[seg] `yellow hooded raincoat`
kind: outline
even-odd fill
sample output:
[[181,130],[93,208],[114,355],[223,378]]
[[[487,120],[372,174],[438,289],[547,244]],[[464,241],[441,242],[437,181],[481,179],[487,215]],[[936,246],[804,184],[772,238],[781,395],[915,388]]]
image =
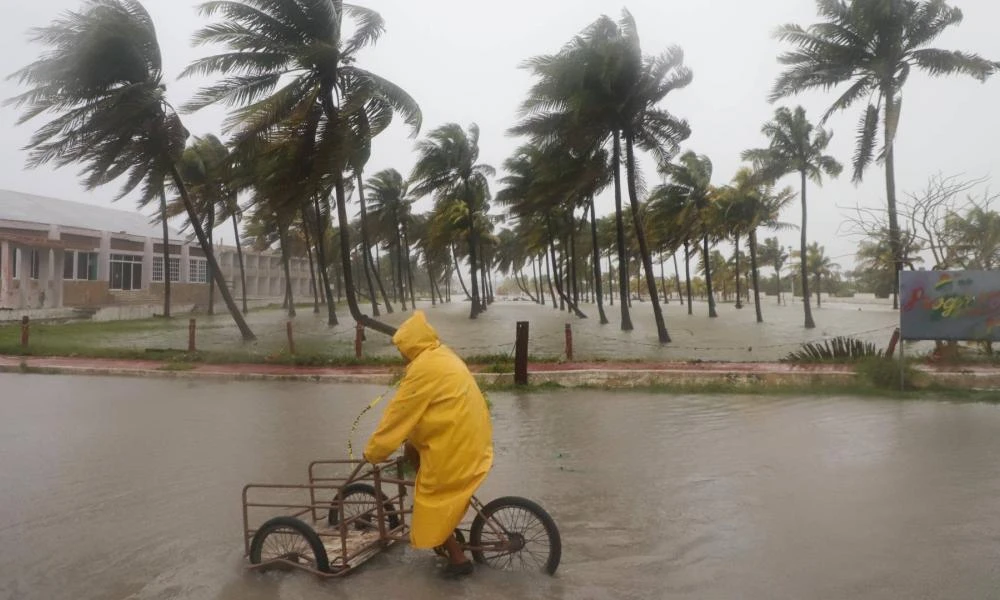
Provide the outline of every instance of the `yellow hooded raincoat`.
[[398,330],[391,340],[409,361],[405,375],[395,396],[387,407],[375,432],[364,452],[366,460],[376,463],[385,460],[407,440],[418,450],[420,459],[415,491],[411,538],[412,547],[428,549],[441,545],[459,524],[467,511],[471,497],[487,476],[493,461],[492,430],[487,404],[472,375],[463,361],[441,342],[421,311],[417,311]]

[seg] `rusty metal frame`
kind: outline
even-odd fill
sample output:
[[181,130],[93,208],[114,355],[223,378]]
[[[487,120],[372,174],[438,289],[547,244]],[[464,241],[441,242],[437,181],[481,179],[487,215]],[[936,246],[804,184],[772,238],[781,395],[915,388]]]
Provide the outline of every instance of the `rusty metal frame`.
[[[408,488],[415,486],[415,481],[405,479],[403,467],[405,459],[401,457],[377,465],[355,460],[316,460],[308,464],[309,484],[250,483],[243,487],[242,498],[244,553],[249,558],[251,542],[257,530],[250,526],[249,509],[282,509],[287,512],[277,514],[298,518],[311,527],[320,539],[340,538],[340,553],[328,553],[329,573],[283,559],[276,559],[247,567],[251,570],[261,570],[278,565],[306,571],[323,578],[335,578],[349,573],[379,552],[395,543],[409,541],[409,526],[406,515],[413,514],[412,503],[407,506]],[[348,527],[365,515],[361,514],[345,519],[345,505],[368,504],[364,501],[339,500],[338,504],[340,515],[335,529],[315,527],[322,519],[319,511],[328,512],[341,490],[351,483],[369,482],[377,493],[375,505],[378,537],[351,552],[348,547]],[[509,535],[498,523],[484,514],[484,505],[474,496],[468,508],[481,517],[499,541],[472,547],[470,538],[464,546],[465,550],[475,552],[502,551],[508,547]],[[307,503],[252,501],[251,492],[266,493],[265,490],[278,491],[303,490],[309,494]],[[326,468],[352,468],[352,474],[346,477],[321,476]],[[323,502],[317,500],[317,492],[333,492],[331,501]],[[389,528],[389,516],[397,516],[397,527]],[[396,510],[385,511],[386,504],[391,504]],[[395,493],[391,495],[383,488],[395,488]]]

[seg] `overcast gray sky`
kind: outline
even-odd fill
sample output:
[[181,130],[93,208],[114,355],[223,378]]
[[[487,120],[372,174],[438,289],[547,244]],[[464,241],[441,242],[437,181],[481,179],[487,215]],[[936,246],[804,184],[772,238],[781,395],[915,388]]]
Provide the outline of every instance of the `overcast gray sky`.
[[[423,107],[425,132],[445,122],[478,123],[481,128],[481,159],[498,167],[520,142],[505,135],[531,79],[518,65],[529,56],[553,52],[602,13],[616,17],[626,5],[638,21],[644,53],[657,53],[675,43],[683,48],[695,82],[667,98],[666,108],[690,121],[693,133],[685,146],[713,159],[716,184],[726,184],[740,165],[739,154],[743,149],[765,145],[759,129],[775,110],[765,99],[779,68],[775,58],[783,47],[771,37],[775,27],[788,21],[805,25],[816,20],[813,0],[633,0],[626,4],[604,0],[510,0],[501,4],[463,0],[355,0],[382,12],[389,30],[377,47],[361,56],[365,66],[405,87]],[[899,192],[919,189],[932,173],[990,175],[994,168],[1000,124],[995,112],[1000,103],[1000,77],[985,84],[967,78],[933,79],[915,72],[906,88],[897,151],[897,180]],[[15,128],[16,112],[0,107],[0,188],[108,206],[118,190],[112,186],[89,193],[80,187],[74,168],[25,170],[23,147],[36,123]],[[837,206],[880,206],[884,201],[883,170],[875,166],[861,186],[851,185],[849,173],[810,191],[810,233],[847,267],[858,243],[839,228],[845,213]],[[187,100],[204,80],[175,80],[178,73],[192,60],[210,51],[190,47],[191,34],[204,23],[191,0],[144,0],[156,23],[166,67],[169,98],[178,105]],[[7,2],[0,25],[0,74],[10,74],[36,57],[40,47],[26,43],[27,29],[45,24],[62,11],[80,7],[77,0],[36,0],[28,2]],[[994,30],[1000,19],[1000,4],[993,0],[956,0],[966,20],[938,40],[937,47],[972,51],[1000,60],[1000,38]],[[369,172],[392,166],[407,175],[414,161],[413,143],[403,126],[395,127],[376,141]],[[847,166],[851,160],[858,110],[832,119],[828,126],[836,132],[830,151]],[[211,109],[184,117],[193,134],[219,133],[224,109]],[[788,104],[801,103],[817,120],[832,100],[832,95],[817,94],[791,99]],[[14,82],[0,80],[0,98],[9,98],[19,91]],[[781,234],[784,245],[796,244],[797,232]],[[613,200],[604,196],[598,208],[609,213]],[[783,217],[798,223],[797,206]],[[647,181],[655,183],[657,174],[647,169]],[[127,198],[117,203],[123,208],[134,208]]]

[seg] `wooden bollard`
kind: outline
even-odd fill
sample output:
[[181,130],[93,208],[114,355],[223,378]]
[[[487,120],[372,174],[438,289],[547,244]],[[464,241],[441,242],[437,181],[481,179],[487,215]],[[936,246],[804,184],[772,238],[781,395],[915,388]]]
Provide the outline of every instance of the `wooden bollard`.
[[292,356],[296,354],[293,332],[293,327],[291,321],[286,321],[286,331],[288,343],[289,352]]
[[514,377],[515,385],[528,385],[528,372],[527,374],[528,358],[529,322],[525,321],[519,321],[516,325],[515,354]]
[[361,323],[357,323],[356,327],[355,348],[356,358],[362,358],[362,348],[364,337],[364,325]]
[[571,324],[567,323],[565,326],[565,353],[568,360],[573,360],[573,344],[572,329]]
[[886,358],[891,358],[894,356],[896,347],[900,339],[901,332],[899,328],[896,328],[893,333],[889,342],[886,352]]
[[22,317],[21,328],[21,344],[22,348],[27,348],[29,344],[30,330],[30,317],[26,315]]
[[188,343],[188,352],[192,353],[196,352],[196,319],[192,318],[189,321],[189,325],[188,332],[189,336]]

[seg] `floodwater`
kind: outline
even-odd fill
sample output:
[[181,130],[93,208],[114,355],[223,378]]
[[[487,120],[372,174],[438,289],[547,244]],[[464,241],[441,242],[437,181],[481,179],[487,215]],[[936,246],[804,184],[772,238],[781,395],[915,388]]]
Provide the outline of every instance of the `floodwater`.
[[[694,315],[687,315],[686,308],[675,301],[663,306],[672,343],[665,346],[659,344],[650,302],[634,302],[631,313],[635,329],[629,333],[620,330],[620,306],[605,306],[610,323],[600,326],[596,304],[580,305],[589,318],[581,320],[565,312],[527,302],[498,301],[476,320],[467,319],[470,306],[466,301],[434,306],[424,302],[418,303],[446,342],[463,356],[513,354],[516,321],[530,322],[529,351],[533,357],[555,357],[564,356],[566,323],[573,327],[574,357],[578,360],[607,359],[738,361],[777,361],[804,343],[848,334],[884,347],[898,323],[898,314],[886,302],[824,302],[822,308],[813,307],[817,329],[804,330],[801,303],[777,306],[774,298],[762,300],[764,324],[757,324],[752,304],[738,311],[733,304],[718,304],[718,319],[707,318],[707,303],[694,303]],[[341,309],[341,325],[328,329],[325,315],[314,315],[311,309],[300,309],[292,324],[299,351],[322,351],[338,355],[353,355],[355,331],[348,315]],[[177,319],[170,328],[112,334],[90,342],[111,347],[152,348],[187,348],[187,319]],[[282,310],[251,312],[250,323],[259,340],[249,348],[264,355],[283,349],[286,343],[286,316]],[[228,315],[218,313],[215,317],[198,316],[198,348],[205,350],[227,350],[240,346],[239,335]],[[370,356],[397,356],[386,335],[369,332],[363,353]],[[396,326],[412,313],[398,311],[380,318]]]
[[[588,391],[493,395],[497,461],[480,496],[521,495],[537,500],[551,512],[563,533],[563,562],[556,577],[482,570],[461,583],[439,580],[434,556],[397,546],[346,579],[323,582],[305,574],[253,574],[243,571],[240,490],[246,481],[301,482],[310,459],[343,457],[351,420],[381,388],[314,384],[258,384],[0,375],[0,598],[24,600],[228,600],[512,598],[581,599],[738,598],[752,600],[947,598],[951,600],[996,598],[1000,587],[1000,435],[1000,407],[980,404],[829,399],[693,397]],[[366,417],[355,445],[362,443],[375,421]]]

